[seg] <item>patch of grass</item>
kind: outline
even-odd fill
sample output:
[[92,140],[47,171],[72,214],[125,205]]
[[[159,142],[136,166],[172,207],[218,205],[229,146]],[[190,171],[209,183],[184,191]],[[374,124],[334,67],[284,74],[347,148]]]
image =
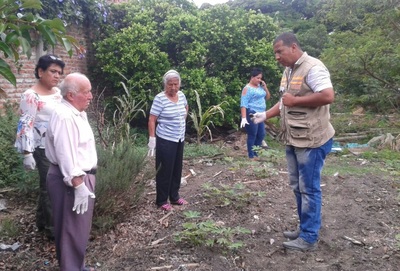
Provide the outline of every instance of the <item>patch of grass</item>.
[[398,152],[387,150],[377,150],[373,151],[367,151],[363,153],[358,156],[355,156],[347,151],[348,152],[344,152],[330,155],[336,155],[335,163],[329,163],[329,156],[328,157],[323,170],[323,174],[328,175],[332,175],[338,172],[342,175],[364,176],[372,174],[377,174],[377,172],[381,172],[383,174],[399,176],[400,174],[400,163],[398,162],[400,158],[400,153]]
[[199,157],[206,156],[212,156],[223,153],[222,149],[217,147],[216,145],[210,144],[199,144],[201,145],[193,144],[185,144],[184,157],[184,159],[189,158]]
[[19,235],[19,231],[20,231],[16,222],[10,218],[5,218],[1,220],[0,225],[0,235],[5,236],[11,238],[17,237]]
[[361,157],[365,159],[371,160],[386,161],[399,161],[400,159],[400,152],[390,150],[386,149],[381,150],[367,151],[361,154]]
[[204,196],[212,201],[214,205],[222,207],[233,205],[239,209],[244,207],[251,202],[254,197],[264,197],[266,192],[255,192],[246,190],[245,185],[241,183],[237,183],[233,185],[223,185],[215,186],[208,182],[203,184],[202,186],[206,191],[204,194]]
[[174,234],[174,240],[177,242],[184,242],[193,245],[197,246],[218,247],[231,250],[238,249],[244,246],[243,242],[234,241],[234,237],[243,234],[249,234],[252,232],[245,228],[239,226],[234,228],[226,227],[223,222],[216,222],[211,220],[201,221],[201,213],[197,212],[184,212],[185,218],[186,220],[190,220],[190,222],[183,223],[183,230]]
[[398,248],[400,249],[400,234],[396,234],[398,235],[395,235],[395,240],[396,238]]

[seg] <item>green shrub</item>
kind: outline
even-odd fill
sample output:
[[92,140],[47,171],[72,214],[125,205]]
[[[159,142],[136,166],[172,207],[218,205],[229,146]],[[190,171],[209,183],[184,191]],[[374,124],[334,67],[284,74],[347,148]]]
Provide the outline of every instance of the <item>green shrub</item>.
[[132,140],[127,139],[118,143],[114,146],[110,146],[103,148],[98,148],[98,171],[96,177],[96,187],[95,191],[96,197],[96,203],[94,219],[93,225],[103,232],[113,227],[116,223],[121,222],[125,215],[137,201],[141,198],[144,187],[144,183],[138,174],[142,174],[145,162],[146,148],[137,148]]
[[[26,172],[23,167],[22,157],[16,150],[14,146],[16,135],[18,121],[18,117],[16,113],[18,105],[16,104],[6,103],[0,116],[0,187],[15,187],[22,192],[27,193],[34,189],[38,189],[38,178],[37,171],[30,172]],[[33,182],[37,185],[32,186]]]

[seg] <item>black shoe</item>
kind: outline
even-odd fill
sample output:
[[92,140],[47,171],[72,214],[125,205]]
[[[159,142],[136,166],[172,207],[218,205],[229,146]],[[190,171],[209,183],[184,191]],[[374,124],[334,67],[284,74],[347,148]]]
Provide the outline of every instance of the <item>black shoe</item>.
[[293,240],[297,239],[299,237],[300,231],[298,228],[297,230],[293,231],[284,231],[283,233],[284,237],[289,238],[287,239]]
[[303,238],[298,238],[296,239],[291,241],[285,242],[283,242],[283,246],[288,249],[299,250],[304,252],[309,251],[313,251],[317,249],[317,243],[309,243],[302,239]]

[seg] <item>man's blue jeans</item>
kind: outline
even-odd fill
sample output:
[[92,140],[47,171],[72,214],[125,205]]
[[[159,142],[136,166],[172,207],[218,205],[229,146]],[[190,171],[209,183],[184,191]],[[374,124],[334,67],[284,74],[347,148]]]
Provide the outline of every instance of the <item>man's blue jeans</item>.
[[255,111],[253,110],[246,109],[246,117],[249,124],[245,126],[245,127],[247,134],[247,146],[248,154],[249,158],[252,158],[257,157],[257,152],[253,151],[253,147],[256,146],[261,147],[263,141],[266,135],[265,126],[264,122],[262,122],[258,124],[254,124],[252,120],[250,119],[249,114],[251,113],[255,113]]
[[296,198],[298,214],[300,222],[300,233],[299,237],[310,243],[315,243],[318,239],[319,232],[321,225],[321,216],[322,196],[320,184],[322,170],[326,156],[331,150],[333,142],[332,138],[323,145],[317,148],[299,148],[292,146],[286,146],[286,156],[288,165],[289,179],[289,185],[293,190]]

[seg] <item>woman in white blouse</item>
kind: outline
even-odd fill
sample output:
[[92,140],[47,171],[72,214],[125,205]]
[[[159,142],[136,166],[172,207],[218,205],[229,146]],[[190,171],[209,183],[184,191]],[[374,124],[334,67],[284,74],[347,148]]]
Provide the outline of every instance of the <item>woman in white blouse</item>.
[[44,231],[49,238],[54,238],[51,211],[51,207],[46,188],[46,177],[49,166],[49,162],[45,155],[45,139],[48,122],[52,113],[55,108],[61,101],[62,97],[57,86],[64,71],[65,63],[55,55],[48,54],[40,57],[35,69],[35,76],[38,80],[32,87],[28,89],[22,94],[19,108],[20,118],[18,124],[15,146],[19,152],[25,156],[23,161],[25,169],[29,170],[33,170],[37,167],[39,172],[40,184],[40,191],[36,215],[36,224],[39,231]]

